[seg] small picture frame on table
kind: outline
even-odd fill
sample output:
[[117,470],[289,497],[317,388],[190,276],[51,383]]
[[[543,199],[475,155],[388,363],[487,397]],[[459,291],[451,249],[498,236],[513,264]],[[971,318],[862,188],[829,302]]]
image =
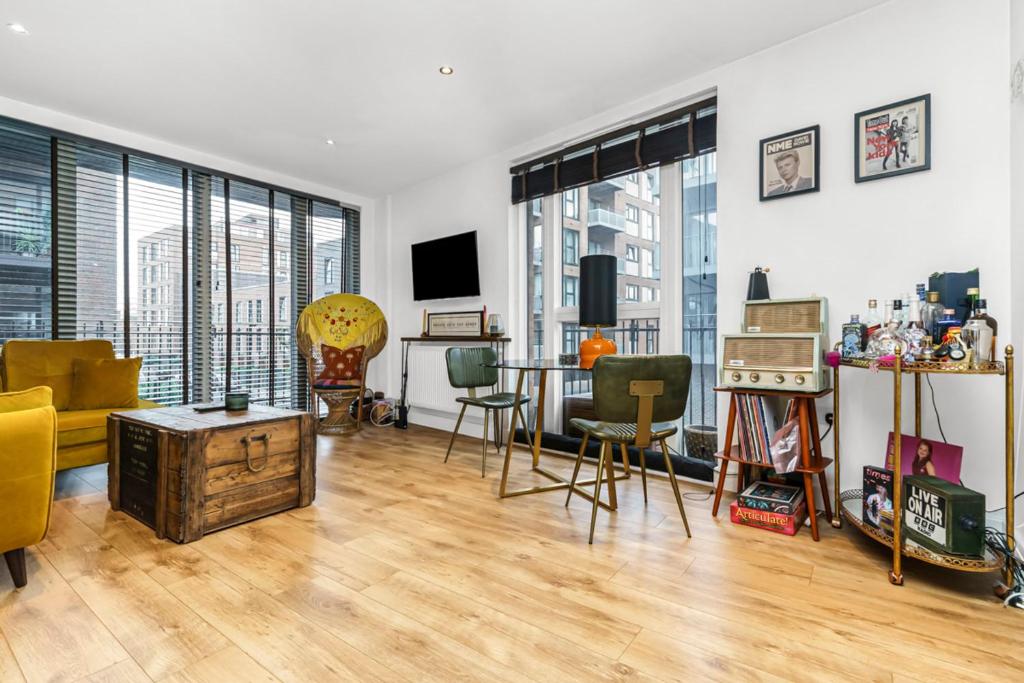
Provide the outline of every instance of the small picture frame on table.
[[484,310],[474,311],[427,313],[426,337],[480,337],[484,336]]
[[760,169],[759,198],[761,202],[802,194],[820,191],[819,141],[820,127],[815,125],[762,139],[759,144]]
[[855,114],[854,138],[855,148],[855,182],[862,182],[931,169],[930,140],[930,113],[931,109],[930,94],[920,96],[863,111]]

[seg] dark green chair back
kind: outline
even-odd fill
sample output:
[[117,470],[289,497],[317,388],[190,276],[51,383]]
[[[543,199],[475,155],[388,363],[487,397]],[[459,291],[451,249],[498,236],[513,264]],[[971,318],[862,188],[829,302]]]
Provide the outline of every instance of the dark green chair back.
[[624,423],[635,423],[637,419],[639,398],[630,394],[630,382],[636,380],[660,380],[664,383],[662,395],[653,398],[652,422],[671,422],[683,416],[688,398],[692,365],[690,357],[683,355],[653,355],[637,356],[603,355],[596,360],[593,369],[593,402],[597,419],[605,422]]
[[497,355],[495,349],[488,347],[451,347],[446,350],[446,361],[449,380],[452,387],[457,388],[477,388],[494,386],[498,381],[498,369],[494,367],[484,367],[483,364],[494,364],[497,360]]

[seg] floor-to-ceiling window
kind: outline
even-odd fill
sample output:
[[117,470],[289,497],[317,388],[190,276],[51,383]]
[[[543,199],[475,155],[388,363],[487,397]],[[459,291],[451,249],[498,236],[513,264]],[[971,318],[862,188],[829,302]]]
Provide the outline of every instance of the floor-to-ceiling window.
[[[579,327],[580,260],[590,254],[612,254],[617,260],[618,325],[601,333],[615,341],[620,354],[688,353],[695,364],[684,423],[714,424],[715,328],[715,228],[717,221],[715,198],[715,102],[709,99],[689,109],[675,111],[520,164],[512,172],[512,202],[522,205],[526,248],[525,286],[526,333],[532,358],[577,352],[582,339],[592,333]],[[567,425],[569,416],[589,412],[591,373],[571,370],[550,375],[544,431],[573,434]],[[682,450],[682,438],[674,446]]]
[[713,391],[717,375],[716,349],[717,331],[717,154],[712,152],[682,161],[682,199],[683,221],[682,225],[683,317],[683,352],[691,357],[693,366],[686,420],[689,424],[716,425],[715,395]]
[[166,404],[220,400],[227,389],[248,390],[252,400],[303,408],[306,400],[305,369],[293,340],[296,318],[312,297],[338,292],[359,292],[359,210],[222,175],[0,117],[0,344],[12,338],[109,339],[117,355],[141,356],[140,396]]
[[49,338],[52,333],[52,298],[51,287],[52,265],[51,238],[51,137],[38,131],[0,120],[0,340],[15,338]]

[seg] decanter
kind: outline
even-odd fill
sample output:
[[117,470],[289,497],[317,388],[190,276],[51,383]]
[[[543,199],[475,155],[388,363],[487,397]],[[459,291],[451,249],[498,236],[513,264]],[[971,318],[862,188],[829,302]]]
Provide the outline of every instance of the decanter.
[[905,347],[906,345],[898,323],[893,318],[893,302],[886,301],[886,322],[870,336],[867,346],[866,355],[875,358],[894,355],[897,346]]
[[911,299],[910,306],[909,320],[906,326],[902,331],[905,342],[904,349],[904,356],[908,356],[916,359],[921,357],[927,344],[927,340],[930,336],[924,327],[921,320],[920,303],[918,299]]

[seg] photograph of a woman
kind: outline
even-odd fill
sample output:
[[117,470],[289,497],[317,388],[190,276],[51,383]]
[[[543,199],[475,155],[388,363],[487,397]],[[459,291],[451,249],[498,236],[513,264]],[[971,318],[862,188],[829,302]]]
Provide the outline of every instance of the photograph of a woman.
[[933,452],[933,448],[931,442],[921,439],[916,449],[912,465],[913,474],[918,475],[925,475],[936,476],[936,471],[934,463],[932,462]]

